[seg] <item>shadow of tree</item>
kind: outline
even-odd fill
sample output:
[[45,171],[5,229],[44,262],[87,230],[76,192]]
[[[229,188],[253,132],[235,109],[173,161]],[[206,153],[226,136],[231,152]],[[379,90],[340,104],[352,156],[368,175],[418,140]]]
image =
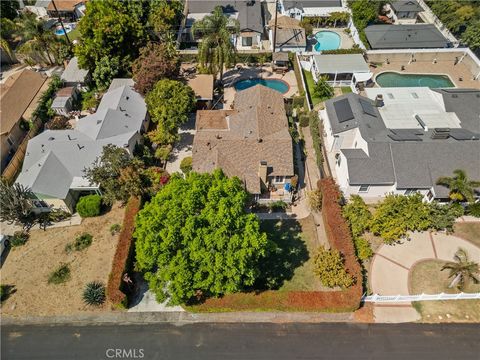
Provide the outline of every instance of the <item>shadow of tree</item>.
[[309,259],[309,254],[305,243],[301,236],[302,232],[301,225],[297,220],[290,219],[288,220],[265,220],[261,222],[261,230],[266,232],[271,244],[267,257],[261,261],[260,268],[260,277],[255,285],[256,290],[278,289],[283,285],[285,281],[291,280],[296,269],[303,264]]
[[6,300],[13,294],[16,292],[15,286],[13,285],[3,284],[1,285],[0,296],[0,301],[2,302]]

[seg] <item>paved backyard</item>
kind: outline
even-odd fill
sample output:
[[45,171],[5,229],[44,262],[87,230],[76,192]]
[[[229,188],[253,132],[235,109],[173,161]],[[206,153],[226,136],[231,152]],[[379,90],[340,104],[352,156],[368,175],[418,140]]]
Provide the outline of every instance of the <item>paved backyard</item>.
[[181,172],[180,168],[180,164],[183,159],[187,157],[192,156],[192,151],[193,141],[195,133],[195,116],[194,114],[190,116],[189,121],[181,126],[179,130],[180,140],[175,144],[168,161],[166,167],[167,172],[171,174],[174,172]]

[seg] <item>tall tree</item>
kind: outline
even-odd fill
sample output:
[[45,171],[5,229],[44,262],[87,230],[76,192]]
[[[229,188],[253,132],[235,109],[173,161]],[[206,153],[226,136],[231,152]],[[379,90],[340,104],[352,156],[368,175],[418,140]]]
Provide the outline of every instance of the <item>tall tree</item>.
[[467,27],[464,33],[462,34],[461,39],[464,43],[468,45],[472,50],[479,50],[480,48],[480,20],[477,20],[477,21],[470,23]]
[[81,43],[75,47],[75,52],[78,57],[80,66],[89,70],[94,71],[97,64],[105,56],[109,58],[117,58],[120,60],[119,69],[119,73],[124,74],[130,70],[131,64],[138,55],[138,51],[144,44],[147,38],[141,18],[143,11],[142,3],[130,1],[108,0],[92,0],[86,3],[86,12],[84,17],[80,21],[79,26],[79,30],[81,34]]
[[119,74],[120,69],[120,61],[118,57],[111,57],[105,56],[97,61],[95,69],[92,75],[94,81],[96,85],[99,90],[106,90],[110,85],[113,79]]
[[167,33],[176,33],[177,28],[179,27],[183,12],[183,3],[177,0],[153,0],[151,6],[151,10],[149,16],[148,22],[153,28],[156,34],[162,41]]
[[253,214],[247,214],[245,208],[248,196],[239,178],[227,178],[219,169],[212,174],[203,174],[191,173],[185,178],[176,174],[139,213],[137,217],[135,234],[137,266],[144,272],[150,288],[156,295],[157,301],[163,301],[169,297],[172,304],[186,303],[200,297],[211,297],[240,291],[253,284],[259,275],[258,265],[260,259],[265,256],[268,245],[267,235],[259,231],[259,219]]
[[58,45],[59,41],[55,34],[46,28],[44,20],[37,20],[35,15],[30,13],[24,13],[17,23],[17,30],[22,39],[22,44],[18,47],[18,52],[27,56],[34,62],[38,59],[42,59],[46,61],[50,64],[54,64],[55,62],[52,53]]
[[480,181],[475,181],[468,179],[467,175],[465,171],[460,169],[453,170],[454,176],[452,177],[442,177],[437,180],[437,185],[441,185],[447,187],[450,192],[450,199],[454,201],[467,201],[472,204],[475,200],[475,189],[480,187]]
[[179,72],[180,63],[176,51],[172,52],[165,43],[149,43],[148,45],[140,50],[140,57],[135,60],[132,67],[133,78],[135,82],[135,89],[144,95],[151,91],[156,83],[163,78],[173,78],[177,76]]
[[223,70],[224,66],[229,67],[235,58],[235,47],[232,41],[232,35],[239,35],[239,24],[237,20],[233,20],[224,15],[221,6],[216,6],[212,14],[205,17],[200,21],[194,23],[192,30],[192,36],[201,35],[202,38],[200,43],[198,56],[202,66],[207,68],[209,72],[216,76],[219,72],[221,81],[223,78]]
[[177,133],[179,125],[185,123],[188,119],[188,114],[193,108],[195,101],[194,91],[188,86],[176,80],[163,79],[157,82],[151,92],[148,93],[145,99],[149,113],[153,122],[157,123],[157,129],[150,136],[151,140],[160,144],[169,144],[174,142],[178,137]]
[[459,248],[453,257],[455,261],[451,262],[447,262],[441,269],[441,271],[445,270],[449,270],[449,278],[453,278],[449,286],[451,288],[457,286],[461,290],[463,290],[469,281],[473,281],[475,283],[479,283],[480,281],[479,277],[478,277],[480,270],[479,264],[474,262],[470,260],[467,253],[465,249]]
[[3,177],[0,181],[0,220],[9,223],[20,223],[24,225],[32,221],[33,200],[35,197],[31,190],[18,183],[11,185],[9,185]]
[[11,20],[15,19],[18,15],[19,3],[17,0],[4,0],[0,1],[0,9],[1,17],[4,18]]

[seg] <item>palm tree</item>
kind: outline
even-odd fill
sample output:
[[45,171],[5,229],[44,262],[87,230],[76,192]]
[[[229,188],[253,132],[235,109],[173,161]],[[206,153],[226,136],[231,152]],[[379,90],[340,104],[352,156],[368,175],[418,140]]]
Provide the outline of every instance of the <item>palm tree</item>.
[[36,19],[35,15],[31,14],[24,14],[18,23],[19,35],[23,37],[22,44],[19,48],[19,52],[28,56],[32,59],[41,58],[39,59],[47,60],[51,64],[55,63],[52,59],[51,52],[57,44],[59,40],[51,30],[46,29],[45,25],[45,21]]
[[232,35],[239,33],[239,24],[237,20],[232,20],[223,14],[222,7],[217,5],[212,14],[205,17],[200,21],[193,24],[192,31],[193,36],[201,34],[202,38],[199,48],[199,59],[203,67],[207,67],[209,73],[216,75],[220,72],[220,80],[223,80],[223,69],[225,64],[228,68],[235,57],[235,47],[232,41]]
[[465,171],[460,169],[453,170],[454,176],[452,177],[440,177],[437,181],[437,185],[441,185],[449,188],[450,192],[450,199],[457,201],[467,201],[472,204],[475,200],[475,188],[480,188],[480,181],[475,181],[469,180]]
[[456,261],[444,264],[441,270],[442,271],[447,269],[450,270],[449,278],[453,278],[449,286],[449,288],[456,286],[461,290],[463,290],[467,282],[471,280],[475,283],[479,283],[480,281],[477,275],[479,273],[480,269],[479,265],[473,261],[469,261],[468,255],[465,249],[459,248],[455,254],[454,259]]

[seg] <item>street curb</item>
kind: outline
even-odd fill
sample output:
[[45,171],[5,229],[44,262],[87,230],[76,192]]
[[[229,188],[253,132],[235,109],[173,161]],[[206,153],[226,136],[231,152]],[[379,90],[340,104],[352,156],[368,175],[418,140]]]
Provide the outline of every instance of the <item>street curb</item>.
[[19,317],[1,316],[1,325],[95,325],[113,324],[120,325],[168,323],[184,324],[203,323],[311,323],[354,322],[353,313],[305,313],[243,312],[221,313],[208,313],[196,314],[185,312],[140,312],[136,313],[130,312],[111,312],[107,313],[94,313],[63,316],[25,316]]

